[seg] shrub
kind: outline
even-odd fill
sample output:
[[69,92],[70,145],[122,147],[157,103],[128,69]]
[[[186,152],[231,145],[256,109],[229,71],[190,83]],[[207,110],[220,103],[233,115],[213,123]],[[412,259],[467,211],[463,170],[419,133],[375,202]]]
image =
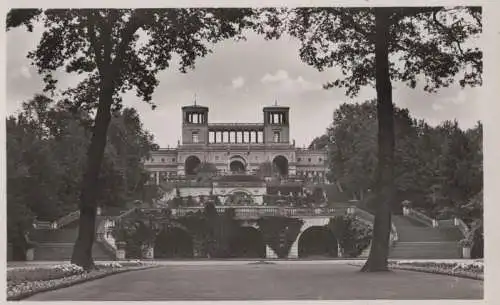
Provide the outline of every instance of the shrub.
[[369,245],[372,238],[372,228],[364,223],[351,216],[338,216],[340,217],[331,218],[328,227],[337,238],[339,244],[343,251],[343,255],[347,257],[358,257]]
[[472,240],[468,239],[463,239],[459,241],[459,246],[462,247],[471,247],[472,245]]
[[263,235],[264,241],[276,253],[279,258],[286,258],[292,245],[297,237],[303,224],[303,220],[295,218],[276,216],[272,216],[270,217],[263,217],[258,219],[257,223]]

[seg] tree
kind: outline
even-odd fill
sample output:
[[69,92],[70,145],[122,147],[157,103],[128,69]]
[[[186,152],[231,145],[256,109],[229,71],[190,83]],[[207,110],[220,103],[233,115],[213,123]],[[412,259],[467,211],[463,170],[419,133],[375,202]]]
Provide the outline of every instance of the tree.
[[144,130],[138,114],[135,109],[129,108],[113,111],[113,113],[107,137],[107,144],[105,152],[102,171],[100,177],[98,204],[104,206],[117,206],[129,201],[140,200],[147,202],[151,202],[160,197],[159,186],[146,183],[149,178],[149,174],[143,164],[143,159],[148,158],[154,144],[152,135],[148,132]]
[[[365,194],[375,186],[375,175],[377,164],[377,132],[376,101],[367,101],[361,104],[343,104],[335,111],[333,123],[327,132],[329,140],[329,153],[330,179],[340,184],[342,189],[356,198],[363,200]],[[417,179],[415,172],[415,162],[419,152],[415,150],[414,144],[416,140],[417,131],[407,109],[401,109],[394,107],[394,115],[396,144],[395,151],[395,184],[397,191],[408,195]]]
[[329,143],[329,138],[328,134],[325,134],[318,137],[314,138],[308,148],[311,149],[316,149],[318,150],[327,148],[327,147]]
[[218,171],[216,166],[212,163],[206,162],[202,162],[196,169],[197,180],[203,182],[208,181],[216,175]]
[[277,171],[276,167],[275,166],[272,162],[268,161],[260,164],[257,170],[257,175],[261,177],[262,178],[266,177],[270,177],[274,175]]
[[462,7],[454,8],[432,7],[376,7],[374,8],[299,8],[291,10],[266,10],[266,20],[258,30],[269,38],[278,38],[285,32],[301,40],[300,56],[303,61],[321,71],[335,66],[339,67],[344,77],[335,80],[324,85],[326,89],[335,87],[345,88],[347,95],[352,97],[358,94],[361,87],[368,86],[375,87],[377,93],[378,143],[378,157],[376,179],[377,206],[374,224],[374,236],[369,257],[362,271],[386,271],[391,219],[391,215],[389,207],[394,199],[394,131],[392,89],[392,81],[401,81],[415,89],[418,80],[423,78],[425,82],[424,90],[431,92],[454,83],[456,74],[464,72],[459,82],[461,86],[473,86],[481,84],[482,64],[482,52],[476,47],[463,47],[466,43],[481,34],[481,7]]
[[44,78],[46,91],[54,92],[57,84],[52,72],[65,67],[66,72],[82,74],[84,78],[77,87],[67,90],[63,93],[74,101],[74,107],[96,110],[93,122],[92,135],[88,149],[86,171],[83,178],[80,202],[80,212],[79,231],[71,261],[87,269],[93,268],[92,247],[94,240],[98,182],[106,144],[106,136],[112,115],[112,109],[119,109],[121,105],[121,94],[135,88],[138,97],[151,104],[152,95],[158,83],[157,73],[169,67],[173,54],[178,54],[180,58],[180,71],[185,72],[194,66],[196,58],[206,56],[210,51],[210,44],[229,38],[241,38],[242,29],[252,24],[248,17],[254,13],[251,9],[187,9],[69,9],[39,10],[11,10],[7,17],[7,30],[13,27],[25,25],[30,31],[34,21],[42,22],[45,30],[37,49],[28,55]]
[[[67,108],[65,101],[55,101],[43,95],[35,95],[33,99],[23,103],[22,111],[16,117],[12,116],[7,119],[7,171],[8,183],[7,187],[8,203],[8,239],[18,250],[24,242],[24,235],[29,232],[34,216],[39,220],[53,221],[76,210],[86,159],[85,150],[88,146],[90,136],[89,115],[83,111],[73,111]],[[139,117],[127,109],[114,112],[110,134],[110,144],[105,154],[106,166],[100,177],[100,188],[97,196],[100,205],[122,205],[126,202],[142,197],[144,201],[150,201],[158,196],[157,189],[150,189],[146,182],[145,172],[141,159],[148,154],[152,139],[142,128]],[[109,196],[116,193],[120,196]],[[117,123],[130,122],[125,124]]]

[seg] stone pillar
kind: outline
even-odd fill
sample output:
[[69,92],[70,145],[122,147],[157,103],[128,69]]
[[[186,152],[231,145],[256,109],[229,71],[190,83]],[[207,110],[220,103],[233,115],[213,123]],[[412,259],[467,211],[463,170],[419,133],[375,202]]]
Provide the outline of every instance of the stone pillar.
[[35,249],[33,248],[29,248],[28,250],[27,248],[26,255],[26,261],[33,261],[34,259]]
[[438,223],[436,219],[432,219],[432,226],[433,228],[437,228],[438,227]]
[[356,207],[350,206],[352,207],[348,207],[347,212],[348,215],[354,215],[355,213]]
[[298,241],[300,234],[297,238],[297,239],[292,245],[290,249],[288,254],[288,258],[295,259],[299,258],[298,257]]
[[470,259],[471,257],[471,247],[469,246],[466,246],[462,247],[462,258],[466,259]]
[[160,172],[156,171],[155,173],[156,185],[159,185],[160,184],[159,181]]
[[144,258],[147,259],[154,259],[154,246],[152,245],[146,245],[144,251]]
[[100,216],[102,213],[102,207],[98,206],[96,212],[97,216]]
[[117,249],[116,252],[116,259],[119,260],[125,260],[126,255],[126,251],[125,248],[126,244],[125,242],[116,242]]
[[403,209],[403,214],[404,216],[408,216],[410,214],[410,210],[409,207],[404,206]]
[[268,245],[266,245],[266,258],[269,259],[277,259],[278,257],[274,250]]

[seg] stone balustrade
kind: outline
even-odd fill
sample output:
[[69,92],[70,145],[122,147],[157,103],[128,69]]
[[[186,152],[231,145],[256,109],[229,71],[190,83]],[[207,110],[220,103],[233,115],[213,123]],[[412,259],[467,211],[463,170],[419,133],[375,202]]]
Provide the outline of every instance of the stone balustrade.
[[[301,208],[287,207],[265,206],[217,206],[216,209],[218,213],[223,213],[228,209],[234,209],[237,218],[251,218],[267,216],[276,216],[299,217],[310,217],[314,216],[321,217],[325,217],[345,214],[345,209],[323,208]],[[182,207],[180,208],[172,209],[172,215],[177,216],[177,217],[186,215],[189,213],[193,213],[204,210],[204,207]]]

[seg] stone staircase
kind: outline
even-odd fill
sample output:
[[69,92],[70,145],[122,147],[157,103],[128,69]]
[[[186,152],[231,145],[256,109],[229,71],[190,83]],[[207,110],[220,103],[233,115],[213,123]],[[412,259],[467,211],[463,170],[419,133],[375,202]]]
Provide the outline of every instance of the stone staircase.
[[391,250],[389,257],[392,259],[452,259],[461,258],[461,250],[458,245],[458,241],[463,238],[462,234],[458,228],[451,227],[443,228],[433,228],[423,223],[406,216],[398,215],[393,215],[392,220],[398,232],[399,240]]
[[[389,258],[394,259],[453,259],[462,258],[461,249],[457,243],[465,237],[460,228],[454,225],[452,220],[440,221],[438,227],[432,227],[432,224],[427,224],[425,221],[419,220],[414,217],[392,214],[392,222],[397,233],[397,240],[390,250]],[[341,202],[335,202],[335,200],[329,200],[331,207],[339,208],[343,208],[355,206],[358,211],[362,210],[364,213],[356,213],[356,216],[366,216],[368,213],[362,206],[359,201]],[[334,193],[337,198],[336,190],[332,190],[333,186],[325,189],[327,196]],[[366,257],[369,252],[368,248],[361,256]],[[368,220],[367,217],[362,217]]]
[[[78,235],[78,223],[76,219],[69,223],[66,223],[63,227],[57,228],[52,228],[49,226],[41,225],[30,233],[30,238],[36,245],[34,251],[34,260],[39,261],[65,261],[71,259],[74,243]],[[93,258],[96,260],[110,260],[114,259],[113,254],[100,243],[96,241],[93,246]],[[100,216],[97,216],[96,222],[97,226],[104,218]]]

